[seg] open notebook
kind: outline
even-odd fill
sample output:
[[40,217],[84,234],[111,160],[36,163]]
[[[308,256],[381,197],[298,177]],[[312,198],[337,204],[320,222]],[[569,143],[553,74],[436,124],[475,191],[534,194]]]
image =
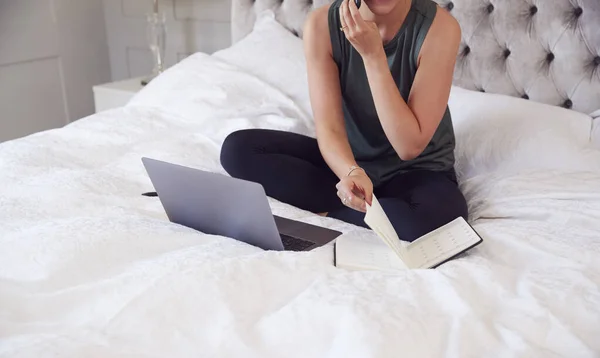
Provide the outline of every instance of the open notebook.
[[350,236],[342,236],[337,239],[334,247],[335,265],[342,268],[361,270],[395,270],[433,268],[447,261],[481,243],[482,239],[466,221],[461,217],[419,238],[411,243],[400,240],[383,209],[374,195],[372,205],[368,206],[364,221],[377,235],[382,240],[374,240],[368,237]]

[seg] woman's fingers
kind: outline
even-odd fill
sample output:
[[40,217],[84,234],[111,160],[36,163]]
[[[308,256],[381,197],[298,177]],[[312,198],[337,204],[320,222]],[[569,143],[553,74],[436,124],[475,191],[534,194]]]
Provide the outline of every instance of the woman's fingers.
[[353,195],[353,190],[354,186],[355,186],[353,182],[348,180],[345,180],[341,182],[337,188],[341,192],[345,195],[348,196]]
[[340,8],[340,18],[342,19],[343,27],[345,26],[348,28],[344,28],[344,31],[353,30],[354,30],[355,24],[349,9],[349,2],[352,0],[344,0],[341,5]]
[[366,212],[367,208],[366,206],[366,202],[365,200],[361,200],[359,206],[356,210],[363,212]]
[[352,189],[351,189],[354,194],[355,195],[359,197],[360,199],[364,200],[365,198],[365,191],[361,188],[355,184],[353,184]]
[[362,17],[354,0],[349,0],[348,3],[348,9],[353,22],[355,25],[356,29],[364,28],[366,24],[366,23]]
[[365,203],[369,205],[370,206],[372,206],[372,198],[373,194],[371,193],[365,196]]
[[343,1],[342,4],[339,9],[340,23],[342,32],[347,30],[347,23],[346,23],[342,9],[343,9]]
[[345,193],[338,191],[337,194],[340,199],[344,205],[355,210],[359,211],[363,211],[364,204],[364,200],[363,200],[352,194],[348,195]]
[[362,211],[366,211],[365,200],[361,197],[360,192],[357,193],[353,190],[355,187],[354,183],[344,182],[337,185],[337,196],[339,197],[343,204],[355,210]]

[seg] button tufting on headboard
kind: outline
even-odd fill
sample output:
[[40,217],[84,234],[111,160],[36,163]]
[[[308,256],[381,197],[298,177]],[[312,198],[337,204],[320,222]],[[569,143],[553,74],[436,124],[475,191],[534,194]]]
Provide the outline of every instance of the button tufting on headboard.
[[564,108],[571,109],[573,105],[573,102],[569,99],[568,99],[564,101],[563,106]]
[[534,5],[530,7],[529,11],[529,15],[532,16],[536,14],[537,14],[538,10],[537,6]]
[[[586,113],[600,109],[600,0],[435,0],[445,11],[449,11],[461,24],[463,39],[457,59],[454,84],[469,89],[504,94],[572,109]],[[293,33],[301,37],[304,19],[311,9],[328,4],[332,0],[233,0],[232,17],[232,40],[236,42],[251,31],[257,14],[266,9],[273,9],[278,20]]]
[[469,46],[467,45],[465,45],[462,52],[462,55],[465,56],[469,55],[471,50]]

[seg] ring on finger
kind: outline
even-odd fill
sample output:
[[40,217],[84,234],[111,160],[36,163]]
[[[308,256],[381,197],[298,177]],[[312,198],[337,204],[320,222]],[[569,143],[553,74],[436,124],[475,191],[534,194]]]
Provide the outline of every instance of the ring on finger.
[[346,205],[348,205],[349,198],[345,196],[342,201],[344,205],[348,206]]

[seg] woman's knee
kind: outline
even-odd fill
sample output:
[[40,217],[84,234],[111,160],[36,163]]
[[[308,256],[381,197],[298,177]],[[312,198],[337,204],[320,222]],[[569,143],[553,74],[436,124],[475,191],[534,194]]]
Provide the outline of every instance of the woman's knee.
[[232,176],[239,176],[243,170],[244,164],[248,160],[247,155],[254,150],[254,131],[246,129],[245,130],[241,130],[230,133],[225,139],[222,145],[220,155],[220,161],[223,168]]
[[389,199],[380,199],[393,226],[402,240],[411,242],[424,235],[448,223],[461,216],[468,221],[468,210],[466,202],[460,191],[451,191],[433,196],[421,196],[418,201],[405,200],[393,198]]
[[431,182],[429,186],[421,188],[412,194],[414,201],[418,204],[417,208],[429,214],[434,214],[439,218],[438,221],[449,222],[461,216],[467,219],[468,213],[468,209],[466,200],[458,184],[457,184],[446,178],[443,178],[436,181]]
[[[454,185],[448,184],[446,189],[442,191],[438,197],[440,208],[440,216],[442,216],[442,221],[449,222],[459,217],[462,217],[466,220],[468,220],[468,205],[464,196],[458,185]],[[436,201],[432,198],[431,206],[433,207]]]
[[441,195],[435,200],[430,201],[423,209],[425,209],[420,213],[423,217],[421,223],[426,229],[430,231],[447,224],[452,221],[462,216],[466,220],[468,220],[468,206],[464,197],[458,188],[454,190],[451,190]]

